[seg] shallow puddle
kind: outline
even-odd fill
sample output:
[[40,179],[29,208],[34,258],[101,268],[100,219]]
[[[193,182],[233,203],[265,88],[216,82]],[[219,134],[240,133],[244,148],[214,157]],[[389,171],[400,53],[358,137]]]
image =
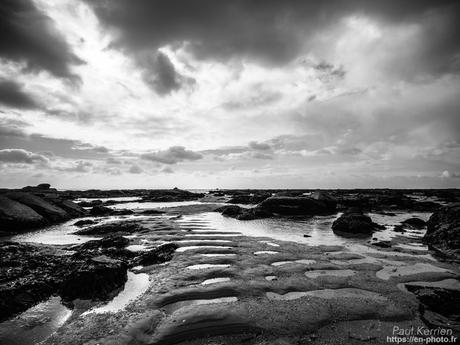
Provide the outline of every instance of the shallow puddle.
[[207,279],[200,284],[202,285],[206,285],[219,283],[224,282],[230,281],[232,279],[228,277],[217,277],[219,278],[215,278]]
[[102,306],[96,307],[82,314],[85,315],[91,313],[114,313],[123,310],[127,305],[138,297],[148,289],[149,285],[149,277],[147,273],[142,273],[136,274],[128,271],[128,279],[123,289],[113,300]]
[[328,289],[308,291],[290,292],[284,294],[280,294],[272,292],[267,292],[266,295],[268,299],[275,300],[279,300],[286,301],[293,300],[308,296],[313,297],[325,299],[342,298],[371,299],[375,301],[386,301],[385,297],[377,293],[365,290],[352,288],[344,288],[342,289]]
[[274,251],[258,251],[253,253],[255,254],[253,255],[261,255],[265,254],[272,255],[278,254],[280,252]]
[[64,324],[67,319],[71,316],[72,311],[63,305],[62,306],[60,297],[52,297],[44,302],[40,303],[24,312],[11,320],[0,323],[0,344],[17,345],[28,345],[37,344],[45,340]]
[[203,254],[199,254],[199,255],[207,257],[221,257],[230,256],[234,256],[237,254],[233,253],[205,253]]
[[126,249],[133,252],[138,252],[147,251],[150,249],[144,245],[130,245],[126,247]]
[[417,263],[413,265],[402,266],[396,267],[386,267],[376,273],[376,276],[380,279],[384,280],[388,280],[392,277],[404,276],[423,273],[441,273],[450,272],[449,270],[435,266],[430,264],[422,263]]
[[218,268],[225,268],[230,267],[230,264],[198,264],[194,265],[188,266],[185,268],[194,270],[201,269]]
[[234,247],[222,246],[210,246],[205,245],[201,246],[188,246],[180,247],[175,251],[178,252],[184,252],[188,250],[199,249],[213,248],[216,249],[231,249]]
[[302,260],[288,261],[283,261],[275,262],[271,263],[271,265],[276,266],[280,266],[288,264],[297,264],[295,263],[309,265],[314,263],[317,261],[313,260],[305,259],[300,259]]

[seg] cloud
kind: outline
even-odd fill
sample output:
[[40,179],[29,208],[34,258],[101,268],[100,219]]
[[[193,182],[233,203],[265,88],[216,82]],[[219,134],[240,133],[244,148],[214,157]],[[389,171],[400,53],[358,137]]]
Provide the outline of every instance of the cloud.
[[259,152],[255,152],[250,154],[250,157],[256,159],[261,159],[266,160],[273,159],[273,156],[270,154],[263,153]]
[[177,72],[173,64],[167,55],[161,52],[157,52],[156,54],[146,54],[138,58],[142,67],[144,68],[143,75],[144,81],[148,84],[160,95],[166,95],[178,90],[187,85],[192,85],[195,81],[191,78],[185,77]]
[[0,79],[0,104],[15,108],[24,109],[29,109],[38,108],[38,103],[30,96],[22,90],[22,85],[14,81],[2,79]]
[[269,144],[265,143],[259,143],[256,141],[251,141],[250,143],[249,141],[248,147],[254,150],[258,150],[263,151],[270,150],[271,148],[271,146]]
[[67,167],[58,167],[54,169],[61,171],[72,172],[85,173],[90,172],[91,168],[93,165],[91,162],[80,160]]
[[106,162],[107,164],[118,165],[122,164],[122,161],[118,159],[113,157],[110,157],[106,159]]
[[0,36],[0,57],[9,60],[21,63],[25,63],[26,69],[36,71],[45,70],[58,77],[75,81],[79,78],[71,72],[70,66],[83,63],[71,50],[69,46],[55,28],[51,19],[39,10],[31,0],[3,0],[0,5]]
[[[236,57],[254,59],[274,65],[283,65],[293,60],[306,50],[313,49],[318,38],[330,37],[322,34],[346,17],[363,14],[393,26],[404,25],[416,25],[421,29],[420,56],[413,55],[423,66],[431,66],[434,73],[459,68],[454,56],[459,52],[460,43],[456,40],[459,26],[459,4],[454,1],[403,1],[391,0],[383,2],[358,0],[346,1],[328,0],[324,1],[278,0],[253,1],[233,0],[222,2],[211,0],[192,0],[184,2],[180,0],[161,0],[157,1],[141,0],[134,2],[128,0],[100,1],[87,0],[88,4],[93,7],[101,22],[118,33],[117,39],[113,42],[113,46],[133,55],[146,50],[154,50],[167,45],[183,46],[198,59],[214,59],[226,61]],[[343,77],[344,71],[339,68],[329,71]]]
[[47,163],[48,159],[43,155],[37,154],[21,149],[4,149],[0,151],[0,162],[5,163],[22,163],[26,164],[41,163]]
[[130,166],[129,173],[134,174],[139,174],[143,172],[143,169],[138,165],[134,164]]
[[453,178],[457,179],[460,178],[460,173],[451,172],[451,171],[446,170],[442,172],[441,177],[444,178],[448,179]]
[[160,172],[170,174],[174,173],[174,171],[171,167],[167,166],[163,167],[160,171]]
[[175,164],[179,162],[186,161],[193,161],[198,160],[203,158],[203,155],[199,153],[190,150],[186,150],[184,146],[173,146],[166,150],[149,153],[142,154],[141,157],[142,159],[161,163],[166,164]]

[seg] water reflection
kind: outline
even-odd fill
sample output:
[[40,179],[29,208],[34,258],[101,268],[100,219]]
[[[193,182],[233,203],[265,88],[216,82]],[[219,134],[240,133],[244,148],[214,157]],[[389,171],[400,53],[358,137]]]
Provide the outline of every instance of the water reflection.
[[61,304],[61,297],[51,297],[50,299],[35,306],[29,309],[13,319],[0,323],[0,344],[19,345],[30,345],[39,343],[43,341],[53,334],[71,315],[71,310]]

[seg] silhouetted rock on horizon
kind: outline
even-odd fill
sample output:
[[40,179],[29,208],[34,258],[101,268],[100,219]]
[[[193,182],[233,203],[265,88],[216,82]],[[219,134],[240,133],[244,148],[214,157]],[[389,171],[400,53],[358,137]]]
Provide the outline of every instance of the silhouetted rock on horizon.
[[4,196],[0,195],[0,227],[2,231],[7,233],[9,232],[27,229],[29,228],[38,227],[46,224],[47,222],[43,217],[31,208],[25,205],[14,200],[8,198]]
[[350,208],[343,214],[337,219],[333,222],[332,227],[333,232],[338,235],[345,236],[370,236],[375,230],[380,230],[385,227],[378,224],[374,223],[370,217],[366,215],[358,208]]
[[423,239],[429,246],[431,248],[448,257],[460,259],[460,203],[456,203],[451,205],[443,207],[431,216],[427,223],[427,231]]

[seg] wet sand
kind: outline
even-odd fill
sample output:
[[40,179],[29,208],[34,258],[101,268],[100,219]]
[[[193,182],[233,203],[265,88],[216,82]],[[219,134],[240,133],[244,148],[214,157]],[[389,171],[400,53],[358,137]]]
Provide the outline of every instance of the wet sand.
[[[251,344],[306,344],[313,340],[315,344],[361,344],[364,340],[374,344],[386,344],[386,337],[392,335],[392,327],[396,325],[400,327],[423,326],[419,313],[419,304],[415,296],[400,287],[403,282],[436,282],[459,279],[459,267],[435,261],[426,248],[413,249],[401,247],[387,249],[377,248],[362,240],[356,241],[339,238],[325,228],[332,220],[319,218],[318,222],[326,224],[324,229],[319,226],[309,231],[328,232],[312,238],[304,238],[301,233],[290,231],[286,234],[278,231],[275,236],[263,236],[259,226],[251,227],[250,222],[223,219],[219,214],[200,213],[186,216],[162,216],[138,219],[144,230],[130,237],[130,245],[148,247],[167,242],[176,242],[179,247],[171,261],[164,264],[136,268],[135,273],[148,275],[148,286],[122,308],[107,309],[105,313],[91,312],[81,315],[73,315],[44,344]],[[409,235],[391,234],[391,237],[406,243]],[[411,243],[418,243],[422,235],[412,235]],[[458,285],[451,282],[448,286],[458,289]]]

